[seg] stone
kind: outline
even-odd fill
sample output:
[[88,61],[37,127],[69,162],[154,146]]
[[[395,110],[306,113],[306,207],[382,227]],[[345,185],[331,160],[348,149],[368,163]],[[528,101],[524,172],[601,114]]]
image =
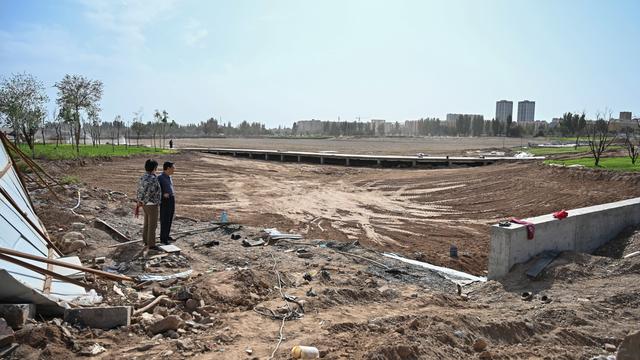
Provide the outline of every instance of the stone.
[[13,329],[7,323],[4,318],[0,318],[0,348],[3,348],[12,344],[15,338]]
[[200,307],[200,303],[194,299],[188,299],[185,303],[185,308],[190,312],[194,311],[195,310]]
[[63,243],[70,243],[76,240],[85,240],[85,238],[83,234],[79,232],[75,231],[72,231],[65,234],[62,239]]
[[625,337],[620,345],[619,344],[617,355],[617,360],[640,360],[640,330],[631,332]]
[[163,288],[158,285],[155,285],[152,289],[152,294],[156,297],[158,297],[162,295],[166,295],[170,292],[168,290]]
[[493,357],[492,353],[488,351],[485,351],[481,353],[480,352],[479,359],[484,360],[489,360],[493,358]]
[[181,336],[175,331],[173,330],[169,330],[164,334],[163,334],[165,337],[173,339],[177,339]]
[[617,348],[615,345],[607,343],[605,343],[603,347],[604,349],[605,350],[609,352],[616,352]]
[[487,342],[483,339],[479,338],[481,339],[478,339],[474,342],[473,347],[474,351],[479,352],[483,352],[487,347]]
[[192,344],[191,340],[187,339],[181,339],[176,342],[177,348],[181,350],[189,350],[193,348],[193,344]]
[[129,326],[131,323],[131,306],[113,306],[111,307],[90,307],[69,309],[65,309],[64,316],[64,320],[70,324],[102,329],[110,329],[122,326]]
[[81,249],[87,246],[86,242],[83,240],[75,240],[67,244],[65,244],[64,248],[64,252],[67,253],[71,253]]
[[85,230],[85,224],[80,222],[73,222],[71,225],[72,230],[75,231],[81,231]]
[[183,325],[183,321],[178,316],[174,315],[170,315],[154,323],[148,327],[148,331],[152,334],[164,333],[169,330],[176,330]]
[[36,308],[34,304],[0,304],[0,317],[5,319],[6,323],[14,329],[19,329],[26,323],[28,319],[33,319],[36,312]]

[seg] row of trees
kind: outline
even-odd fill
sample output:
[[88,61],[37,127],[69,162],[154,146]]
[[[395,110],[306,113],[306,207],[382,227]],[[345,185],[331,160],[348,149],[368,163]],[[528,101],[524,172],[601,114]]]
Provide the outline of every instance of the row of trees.
[[142,109],[133,113],[132,118],[124,118],[118,114],[111,122],[101,120],[99,104],[103,94],[103,83],[98,80],[92,80],[81,75],[67,75],[53,85],[57,89],[56,108],[51,114],[47,110],[48,99],[45,84],[30,74],[19,73],[0,80],[0,118],[3,124],[11,128],[16,143],[25,142],[34,154],[37,131],[42,130],[42,143],[46,142],[45,133],[52,133],[57,145],[70,139],[79,154],[81,140],[85,146],[89,137],[91,145],[97,146],[103,143],[103,139],[110,139],[113,145],[120,145],[122,137],[127,147],[134,136],[138,145],[141,138],[150,138],[153,147],[166,147],[169,131],[175,136],[218,136],[222,135],[255,136],[277,134],[287,134],[287,129],[280,128],[276,131],[268,130],[263,123],[245,121],[233,127],[230,122],[226,124],[219,124],[217,119],[211,118],[204,122],[180,126],[170,118],[166,110],[154,110],[153,121],[144,122]]
[[[17,144],[22,137],[34,154],[35,136],[38,130],[45,125],[47,114],[46,106],[49,100],[43,83],[28,73],[20,73],[4,79],[0,83],[0,112],[6,125],[12,128]],[[58,122],[66,124],[73,137],[75,146],[78,152],[82,131],[82,119],[88,119],[93,120],[99,117],[100,108],[99,104],[103,91],[103,86],[102,82],[77,75],[65,75],[63,79],[55,83],[54,87],[58,89],[56,103],[61,110],[54,115]]]

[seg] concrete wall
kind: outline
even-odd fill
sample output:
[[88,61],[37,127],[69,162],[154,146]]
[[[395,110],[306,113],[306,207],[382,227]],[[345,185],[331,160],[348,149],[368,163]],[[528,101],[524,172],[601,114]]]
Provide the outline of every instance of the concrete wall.
[[587,252],[591,252],[615,237],[626,227],[640,224],[640,197],[627,200],[571,210],[568,210],[569,216],[562,220],[555,219],[551,214],[525,219],[535,224],[535,237],[531,240],[527,239],[526,226],[513,224],[509,227],[492,226],[489,261],[489,279],[496,279],[505,276],[514,264],[525,262],[540,253],[547,250]]

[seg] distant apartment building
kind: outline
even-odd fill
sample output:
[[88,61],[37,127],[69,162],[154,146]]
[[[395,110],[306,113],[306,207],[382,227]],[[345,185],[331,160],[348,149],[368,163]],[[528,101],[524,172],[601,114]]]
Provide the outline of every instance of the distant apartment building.
[[523,122],[534,121],[535,117],[535,101],[526,100],[518,102],[518,109],[517,122]]
[[403,130],[403,135],[408,136],[418,136],[420,131],[419,126],[420,122],[417,120],[405,120]]
[[619,120],[624,121],[631,121],[632,119],[632,113],[627,111],[623,111],[619,113]]
[[296,131],[296,135],[303,135],[307,136],[314,135],[321,135],[323,131],[323,123],[321,120],[317,120],[311,119],[313,120],[302,120],[297,122],[296,125],[297,126]]
[[495,119],[501,123],[505,123],[509,117],[512,117],[513,111],[513,101],[501,100],[496,102],[496,112]]
[[370,123],[375,135],[377,136],[384,135],[385,131],[385,123],[386,121],[382,119],[372,119]]

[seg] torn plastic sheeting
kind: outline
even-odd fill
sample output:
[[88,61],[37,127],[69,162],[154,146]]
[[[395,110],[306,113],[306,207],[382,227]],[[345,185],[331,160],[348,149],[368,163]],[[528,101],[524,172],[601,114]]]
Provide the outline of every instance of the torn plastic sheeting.
[[297,234],[283,233],[279,231],[275,228],[271,228],[263,230],[273,239],[302,239],[302,235]]
[[176,278],[178,279],[182,279],[187,278],[193,273],[193,270],[188,270],[183,272],[169,275],[161,275],[143,274],[136,277],[136,281],[137,280],[141,282],[148,281],[163,281]]
[[474,282],[486,282],[488,278],[475,276],[467,273],[444,267],[434,265],[424,262],[408,259],[392,253],[383,253],[384,256],[407,263],[414,265],[420,266],[437,272],[443,275],[448,279],[452,281],[461,285],[465,285]]

